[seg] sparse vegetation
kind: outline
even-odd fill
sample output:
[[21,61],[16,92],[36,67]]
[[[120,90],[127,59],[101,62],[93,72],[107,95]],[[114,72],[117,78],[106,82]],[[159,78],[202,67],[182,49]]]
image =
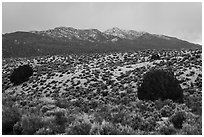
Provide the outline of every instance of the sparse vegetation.
[[[2,64],[2,133],[5,135],[26,135],[30,134],[35,135],[161,135],[202,135],[202,67],[201,54],[200,50],[159,50],[157,51],[161,59],[153,60],[148,60],[155,51],[151,50],[145,50],[139,52],[90,54],[82,55],[67,55],[43,56],[28,58],[21,58],[3,59]],[[28,61],[33,67],[33,76],[22,84],[13,85],[9,80],[10,74],[19,64],[19,62],[27,63]],[[190,59],[189,55],[198,57]]]

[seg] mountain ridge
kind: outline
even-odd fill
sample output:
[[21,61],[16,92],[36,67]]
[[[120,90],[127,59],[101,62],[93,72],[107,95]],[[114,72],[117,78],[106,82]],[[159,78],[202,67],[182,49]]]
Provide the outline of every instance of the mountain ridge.
[[38,31],[28,31],[30,32],[19,31],[11,33],[2,34],[2,48],[3,58],[14,57],[25,57],[41,55],[66,54],[77,53],[75,54],[88,53],[115,52],[122,52],[135,50],[154,49],[180,49],[184,48],[188,49],[201,48],[200,44],[194,44],[177,38],[164,35],[152,34],[147,32],[141,31],[129,30],[125,30],[115,27],[102,32],[97,29],[76,29],[72,27],[56,27],[53,29]]

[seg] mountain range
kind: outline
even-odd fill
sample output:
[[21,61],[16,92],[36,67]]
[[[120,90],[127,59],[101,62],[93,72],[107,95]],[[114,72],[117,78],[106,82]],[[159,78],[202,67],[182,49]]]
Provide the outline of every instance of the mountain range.
[[190,49],[201,48],[201,45],[192,43],[173,37],[163,35],[151,34],[147,32],[143,32],[132,30],[125,30],[115,27],[102,32],[96,29],[77,29],[70,27],[55,27],[57,28],[41,31],[31,31],[27,32],[19,31],[11,33],[7,33],[2,35],[2,54],[3,58],[18,57],[26,57],[46,55],[67,54],[82,54],[93,53],[120,52],[141,50],[148,49]]

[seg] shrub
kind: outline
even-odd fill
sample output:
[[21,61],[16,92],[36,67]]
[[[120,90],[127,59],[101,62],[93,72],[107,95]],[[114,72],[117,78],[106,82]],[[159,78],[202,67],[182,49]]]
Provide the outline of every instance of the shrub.
[[6,106],[2,106],[2,133],[3,135],[8,134],[13,134],[13,127],[20,119],[20,115],[19,110],[15,107]]
[[69,107],[69,103],[66,99],[62,99],[56,98],[55,105],[60,108],[68,108]]
[[144,123],[141,123],[140,130],[148,132],[153,131],[155,130],[156,122],[155,118],[153,117],[149,117],[142,122]]
[[21,119],[21,125],[23,129],[22,133],[26,135],[31,135],[35,134],[35,132],[39,130],[39,129],[43,127],[43,123],[40,117],[35,115],[36,114],[29,114],[27,115],[23,115]]
[[130,127],[131,126],[118,124],[116,126],[118,127],[115,127],[119,130],[121,135],[133,135],[137,133]]
[[182,129],[181,129],[179,134],[192,135],[202,135],[202,116],[199,116],[194,114],[190,112],[186,113],[186,119],[184,123],[183,124]]
[[196,92],[192,95],[187,96],[185,100],[185,104],[190,108],[191,108],[193,113],[200,115],[202,115],[202,97],[201,93],[200,95]]
[[115,125],[113,125],[113,124],[109,122],[103,121],[101,124],[97,123],[93,123],[90,132],[91,135],[118,135],[127,134],[131,134],[133,133],[133,129],[131,127],[127,126],[122,126],[121,124]]
[[100,127],[99,123],[95,122],[92,124],[92,126],[90,130],[90,135],[100,135],[100,131],[101,125]]
[[13,134],[16,135],[21,135],[23,130],[23,129],[20,122],[18,121],[13,127]]
[[[181,132],[182,135],[202,135],[202,127],[199,129],[200,128],[196,126],[192,126],[187,124],[188,125],[184,125]],[[200,125],[202,126],[202,124]]]
[[163,70],[155,69],[157,70],[152,70],[146,73],[144,76],[142,83],[138,88],[138,98],[142,100],[155,100],[160,99],[164,100],[167,99],[171,99],[174,101],[183,101],[183,91],[180,85],[179,86],[179,82],[174,75],[172,71],[167,70]]
[[118,111],[120,112],[110,114],[112,115],[112,117],[110,121],[115,124],[115,123],[119,123],[124,124],[122,123],[126,122],[127,113],[122,111]]
[[32,77],[33,71],[32,67],[31,67],[28,65],[24,65],[22,66],[17,67],[19,68],[14,69],[14,70],[10,76],[10,80],[13,84],[14,82],[14,85],[18,85],[26,81],[28,81],[28,79],[31,75]]
[[67,135],[89,135],[89,133],[91,129],[91,124],[87,122],[84,121],[80,122],[79,123],[78,121],[74,123],[69,125],[69,127],[65,130],[67,131],[65,131]]
[[174,115],[173,114],[170,118],[170,123],[171,121],[176,129],[181,129],[182,127],[182,125],[186,118],[185,113],[186,112],[181,111],[176,112]]
[[41,128],[37,131],[36,131],[35,135],[52,135],[53,134],[53,130],[52,129],[43,127],[44,128]]
[[61,111],[57,111],[56,113],[55,111],[55,123],[58,127],[58,131],[56,132],[61,133],[63,133],[65,130],[65,125],[67,121],[66,116],[65,118],[65,113]]
[[160,58],[161,57],[157,54],[153,54],[151,57],[151,60],[159,60]]
[[176,130],[173,126],[169,125],[171,126],[165,126],[167,125],[163,126],[159,129],[159,133],[163,135],[172,135],[176,134]]
[[160,112],[162,116],[163,117],[167,117],[171,116],[173,112],[172,108],[167,105],[165,105],[160,111]]
[[133,130],[136,130],[140,128],[143,122],[143,120],[141,116],[137,114],[136,113],[133,117],[132,115],[131,121],[133,121],[129,124]]
[[[53,135],[61,133],[60,131],[62,131],[61,128],[62,130],[61,126],[56,124],[57,123],[56,120],[56,116],[50,116],[48,117],[43,117],[41,121],[42,121],[43,125],[43,126],[38,129],[35,133],[35,134],[40,135]],[[53,111],[53,115],[55,114]]]
[[119,130],[111,123],[103,121],[99,131],[100,135],[117,135],[121,134]]

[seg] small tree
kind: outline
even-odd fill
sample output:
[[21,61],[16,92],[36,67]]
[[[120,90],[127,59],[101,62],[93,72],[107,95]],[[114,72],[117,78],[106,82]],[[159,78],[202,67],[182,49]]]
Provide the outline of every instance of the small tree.
[[181,111],[176,112],[174,115],[173,114],[170,118],[170,120],[173,124],[176,129],[181,129],[182,127],[182,125],[186,118],[185,112]]
[[157,54],[153,54],[151,57],[151,60],[159,60],[160,58],[161,57]]
[[171,99],[174,101],[183,101],[183,91],[180,85],[179,86],[179,82],[174,75],[172,71],[156,69],[157,70],[152,70],[146,73],[144,76],[142,83],[138,88],[138,98],[142,100],[154,100],[161,99],[163,100],[167,99]]

